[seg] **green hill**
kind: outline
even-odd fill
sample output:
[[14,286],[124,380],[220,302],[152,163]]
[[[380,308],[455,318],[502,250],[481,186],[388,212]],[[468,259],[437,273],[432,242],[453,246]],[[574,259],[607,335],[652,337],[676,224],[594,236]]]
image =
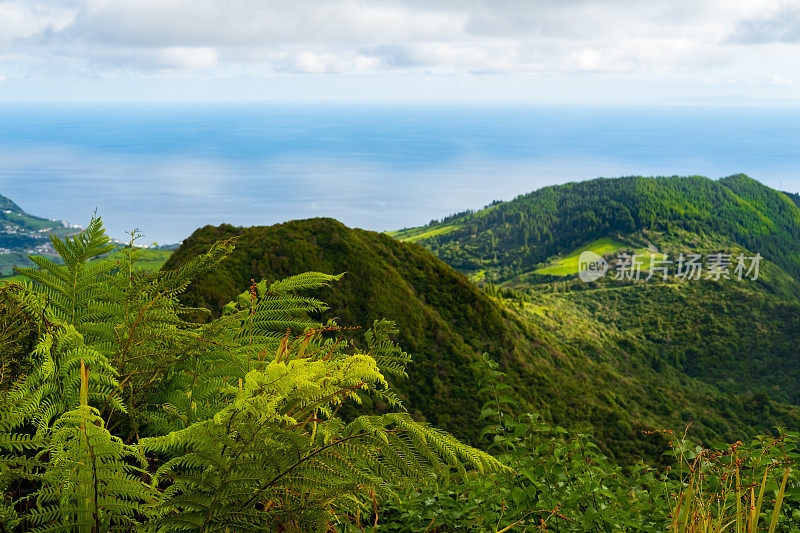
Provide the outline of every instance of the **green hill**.
[[183,263],[218,240],[237,237],[236,250],[220,269],[191,286],[187,294],[191,304],[205,306],[217,312],[254,279],[274,280],[308,270],[330,273],[346,272],[344,279],[319,296],[331,306],[328,315],[346,326],[370,326],[375,319],[385,317],[396,321],[400,329],[399,340],[404,349],[416,355],[409,387],[404,388],[410,409],[418,409],[428,417],[452,430],[463,429],[463,424],[479,406],[473,395],[475,380],[467,364],[485,350],[508,359],[513,356],[517,332],[508,326],[501,309],[465,277],[418,246],[400,243],[382,234],[351,229],[332,219],[313,219],[291,222],[270,227],[238,228],[232,226],[206,227],[195,231],[171,257],[164,267],[168,269]]
[[[580,282],[519,285],[519,291],[478,286],[416,244],[400,242],[382,234],[349,228],[332,219],[311,219],[265,227],[239,228],[225,225],[198,229],[172,256],[164,268],[175,268],[219,240],[237,237],[236,250],[220,269],[195,282],[187,291],[187,303],[206,306],[216,310],[256,279],[272,280],[307,270],[346,274],[342,281],[319,296],[332,306],[327,315],[347,326],[366,326],[382,316],[397,321],[400,332],[397,340],[414,358],[409,381],[397,384],[410,411],[460,436],[476,441],[480,425],[475,423],[478,381],[468,365],[485,351],[500,362],[516,390],[518,411],[535,410],[557,424],[592,431],[609,454],[625,460],[656,452],[659,443],[641,437],[640,429],[680,428],[693,419],[693,435],[706,440],[736,439],[780,425],[800,426],[799,410],[789,405],[790,395],[763,395],[760,383],[748,382],[737,388],[691,376],[691,371],[709,351],[691,355],[683,339],[669,350],[660,350],[658,317],[646,309],[648,298],[676,308],[671,299],[691,303],[699,315],[714,294],[736,289],[737,285],[713,284],[688,288],[701,291],[704,297],[694,303],[695,294],[674,295],[664,286],[663,293],[640,294],[636,317],[626,313],[612,295],[630,290],[624,283],[589,286]],[[797,306],[785,308],[776,299],[757,306],[764,290],[760,287],[739,300],[753,312],[740,318],[741,322],[764,323],[800,311]],[[737,337],[727,338],[724,327],[718,337],[730,350]],[[725,327],[735,332],[740,322],[725,322]],[[595,300],[589,290],[608,294]]]
[[9,198],[0,195],[0,275],[12,273],[13,266],[31,266],[27,254],[45,255],[55,257],[55,252],[49,240],[51,234],[61,237],[77,232],[80,228],[61,221],[47,219],[31,215],[27,213]]
[[[582,332],[561,334],[575,344],[609,329],[620,333],[619,346],[627,352],[635,352],[654,369],[662,373],[667,366],[728,393],[752,395],[751,405],[763,405],[764,399],[800,405],[800,197],[775,191],[742,174],[715,181],[699,177],[601,179],[544,188],[475,213],[466,212],[420,228],[408,228],[396,237],[423,236],[415,241],[478,281],[491,281],[526,293],[539,312],[527,314],[534,321],[544,308],[567,324],[574,315],[587,317]],[[729,254],[731,276],[738,255],[751,257],[758,253],[764,256],[757,279],[704,279],[685,281],[678,278],[674,258],[695,252],[705,258],[717,253]],[[585,249],[596,252],[610,263],[606,277],[588,284],[578,280],[578,258]],[[641,281],[612,279],[619,273],[623,253],[641,255]],[[646,281],[651,256],[673,258],[667,281],[656,278]],[[703,424],[722,430],[716,421],[706,419]],[[436,233],[438,227],[448,227],[448,232]]]
[[[737,175],[716,181],[697,176],[679,177],[599,179],[543,188],[477,212],[458,215],[424,227],[404,230],[407,235],[425,235],[415,240],[449,264],[467,273],[483,272],[490,281],[503,282],[523,273],[536,271],[550,258],[568,253],[596,239],[630,234],[646,230],[677,234],[679,229],[706,238],[721,239],[760,254],[779,266],[796,279],[800,279],[800,207],[785,194],[771,189],[744,175]],[[437,229],[445,227],[447,231],[437,233]]]
[[18,214],[25,214],[23,210],[14,202],[10,199],[4,196],[0,195],[0,211],[6,212],[10,212]]

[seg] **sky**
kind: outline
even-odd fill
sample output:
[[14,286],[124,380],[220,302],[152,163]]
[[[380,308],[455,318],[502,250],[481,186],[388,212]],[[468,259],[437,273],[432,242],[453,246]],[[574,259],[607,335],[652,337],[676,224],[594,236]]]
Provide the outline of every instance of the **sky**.
[[800,0],[285,0],[0,0],[0,101],[149,101],[153,100],[378,101],[471,101],[549,103],[800,103]]

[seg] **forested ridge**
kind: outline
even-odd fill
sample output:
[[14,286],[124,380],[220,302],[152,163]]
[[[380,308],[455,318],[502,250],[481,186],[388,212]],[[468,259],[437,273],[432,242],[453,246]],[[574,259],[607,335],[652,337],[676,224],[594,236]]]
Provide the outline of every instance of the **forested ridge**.
[[[672,284],[648,286],[646,292],[619,282],[605,292],[603,285],[559,282],[507,290],[480,290],[465,277],[414,244],[398,242],[378,233],[350,229],[331,219],[310,219],[266,227],[238,228],[227,226],[199,228],[172,257],[165,268],[176,268],[218,239],[236,237],[238,247],[216,271],[202,275],[184,294],[185,303],[218,309],[250,276],[273,278],[307,268],[345,276],[325,297],[332,307],[328,314],[347,325],[364,324],[382,315],[398,322],[398,342],[413,355],[408,382],[396,384],[414,413],[474,443],[481,426],[469,419],[476,406],[477,377],[468,367],[484,351],[497,359],[515,387],[516,411],[535,410],[551,422],[574,428],[590,428],[607,454],[624,461],[655,453],[653,438],[642,439],[641,431],[659,427],[683,426],[693,420],[693,434],[705,440],[732,440],[783,425],[791,427],[800,421],[792,400],[797,397],[795,330],[800,309],[797,301],[772,293],[796,289],[797,283],[776,267],[764,266],[761,284],[707,283],[677,287]],[[720,367],[730,367],[724,372],[713,371],[709,361]],[[741,386],[728,386],[729,379],[741,380]],[[730,308],[730,313],[714,311],[719,306]],[[740,346],[752,347],[752,353],[742,353]]]
[[[659,373],[669,366],[725,392],[752,395],[738,408],[721,410],[740,415],[749,410],[771,416],[773,401],[797,405],[800,353],[800,290],[796,266],[800,256],[800,210],[796,206],[797,195],[780,193],[742,174],[715,181],[700,177],[602,179],[543,188],[508,202],[496,202],[482,211],[459,214],[428,226],[394,232],[395,237],[414,240],[483,284],[490,280],[526,295],[529,322],[552,316],[564,338],[590,346],[588,340],[609,329],[621,335],[612,343],[626,353],[636,353]],[[670,275],[668,280],[653,279],[646,282],[647,270],[639,280],[614,280],[615,257],[621,253],[660,254],[674,259],[685,253],[708,257],[716,253],[765,257],[756,280],[704,279],[689,283]],[[586,249],[595,238],[615,238],[618,250],[605,258],[612,262],[608,276],[587,284],[577,279],[578,270],[543,268],[574,250]],[[696,406],[683,404],[683,416],[721,430],[718,420],[696,412]],[[569,326],[576,316],[587,317],[577,333]],[[538,272],[557,272],[561,275],[543,275]],[[601,353],[613,353],[614,349],[605,348]]]
[[[487,270],[494,281],[501,282],[521,273],[535,270],[536,266],[550,257],[568,252],[587,242],[603,236],[649,230],[668,233],[683,230],[699,235],[721,236],[748,250],[757,251],[794,277],[800,280],[800,206],[784,193],[771,189],[744,175],[736,175],[715,181],[700,176],[647,178],[643,177],[606,178],[546,187],[473,213],[454,216],[426,227],[405,230],[401,235],[430,234],[417,240],[446,262],[463,271]],[[448,227],[446,232],[431,231],[439,227]]]

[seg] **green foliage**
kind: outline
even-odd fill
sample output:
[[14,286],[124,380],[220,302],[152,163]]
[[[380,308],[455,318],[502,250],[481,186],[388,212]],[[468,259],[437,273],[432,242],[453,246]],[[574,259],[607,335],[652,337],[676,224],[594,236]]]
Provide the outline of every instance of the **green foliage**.
[[39,269],[18,267],[17,271],[39,284],[39,291],[47,296],[52,305],[55,316],[70,325],[79,326],[88,318],[88,303],[97,297],[97,291],[102,289],[101,276],[113,268],[111,264],[106,262],[89,262],[89,260],[112,250],[114,246],[105,234],[100,218],[94,218],[86,231],[72,237],[67,237],[62,241],[51,235],[51,242],[65,264],[58,264],[44,256],[29,256]]
[[794,531],[800,524],[800,476],[797,469],[799,433],[785,433],[780,438],[759,437],[747,445],[739,443],[707,449],[669,431],[654,431],[647,435],[669,445],[665,455],[669,463],[659,469],[640,463],[625,468],[609,460],[586,434],[574,434],[544,422],[536,415],[509,416],[505,410],[511,399],[498,364],[485,357],[476,367],[483,377],[484,416],[490,424],[484,430],[499,461],[512,468],[483,476],[470,475],[450,483],[414,488],[381,509],[377,521],[381,531],[409,532],[426,530],[433,532],[468,531],[547,531],[570,532],[610,531],[754,531],[774,520],[774,531]]
[[345,399],[359,401],[358,391],[387,386],[373,358],[362,354],[339,357],[271,361],[248,373],[241,388],[236,391],[228,406],[212,418],[165,436],[141,441],[146,450],[175,456],[155,472],[155,483],[169,476],[177,480],[165,492],[157,513],[166,527],[204,531],[232,528],[238,531],[264,531],[286,527],[300,531],[323,531],[334,513],[355,513],[362,504],[363,493],[382,499],[391,494],[387,480],[424,478],[431,472],[461,466],[462,459],[489,471],[494,468],[494,460],[482,453],[463,446],[451,436],[412,421],[408,415],[395,413],[378,416],[361,416],[348,424],[331,414]]
[[47,445],[38,455],[50,458],[43,466],[42,485],[36,493],[37,507],[27,517],[33,532],[40,533],[61,531],[70,532],[128,531],[145,516],[147,504],[154,500],[155,494],[139,477],[146,462],[139,448],[125,445],[105,429],[98,411],[86,405],[80,405],[76,409],[66,412],[53,424]]
[[[183,306],[177,299],[196,275],[212,270],[234,247],[223,241],[176,270],[152,273],[135,268],[144,251],[129,245],[121,262],[89,261],[109,250],[100,220],[95,218],[84,233],[53,245],[63,254],[64,265],[41,260],[39,270],[22,270],[35,284],[4,287],[0,299],[13,313],[8,320],[5,341],[21,359],[0,390],[0,513],[0,530],[67,531],[324,531],[341,515],[359,514],[395,492],[388,482],[412,483],[455,472],[498,470],[498,461],[401,411],[347,418],[347,405],[371,399],[388,407],[402,408],[383,375],[403,376],[409,357],[389,339],[396,331],[391,323],[377,320],[357,344],[334,322],[323,325],[309,316],[327,308],[322,302],[302,294],[338,280],[338,276],[310,272],[274,282],[255,283],[226,308],[224,315],[203,324],[190,321],[200,310]],[[23,333],[15,344],[11,336]]]
[[[617,461],[633,463],[643,456],[657,462],[662,449],[640,431],[663,427],[682,427],[694,419],[693,433],[701,442],[732,441],[760,432],[772,432],[777,425],[793,427],[800,423],[800,410],[790,404],[797,385],[792,369],[798,365],[796,335],[800,304],[792,298],[798,282],[765,261],[759,283],[626,283],[588,284],[578,281],[506,285],[484,284],[482,290],[417,245],[395,241],[380,234],[347,228],[331,219],[314,219],[258,228],[206,227],[198,230],[176,251],[166,268],[177,268],[219,239],[237,238],[237,248],[219,268],[201,275],[185,292],[184,304],[211,307],[216,314],[250,282],[253,270],[270,281],[304,270],[346,274],[334,287],[321,289],[331,308],[325,313],[346,327],[368,324],[383,316],[398,321],[398,343],[415,356],[406,380],[389,380],[412,413],[474,444],[480,443],[481,423],[472,416],[482,408],[474,393],[481,387],[469,365],[484,352],[492,353],[513,387],[513,416],[536,411],[549,423],[592,435],[605,454]],[[699,240],[712,250],[724,243],[676,230],[671,234],[642,233],[638,241],[648,239],[671,251]]]
[[[536,269],[539,264],[554,256],[565,254],[597,238],[625,235],[644,230],[671,232],[679,229],[702,235],[719,235],[746,249],[759,253],[800,281],[800,208],[783,193],[771,189],[744,175],[734,175],[716,182],[700,176],[647,178],[635,177],[603,179],[546,187],[475,213],[467,213],[414,231],[432,236],[418,241],[447,263],[463,271],[488,270],[491,282],[502,282]],[[454,230],[437,234],[436,229],[443,224]]]
[[34,345],[44,324],[42,320],[42,310],[44,303],[38,299],[28,297],[20,286],[8,285],[0,288],[0,390],[4,389],[15,381],[20,375],[28,373],[32,370],[34,362],[30,356]]

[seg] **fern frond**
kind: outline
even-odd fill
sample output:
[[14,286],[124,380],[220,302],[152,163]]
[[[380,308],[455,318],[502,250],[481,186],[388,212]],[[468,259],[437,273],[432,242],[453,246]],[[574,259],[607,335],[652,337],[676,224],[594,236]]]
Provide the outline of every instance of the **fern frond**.
[[332,282],[340,280],[344,274],[332,275],[316,272],[307,272],[276,281],[269,286],[269,292],[276,294],[284,294],[317,289],[328,285]]
[[155,494],[149,486],[142,483],[139,477],[147,463],[138,448],[125,445],[106,430],[97,410],[84,404],[75,409],[64,413],[53,426],[50,444],[40,452],[40,456],[47,454],[49,461],[42,488],[35,494],[39,506],[28,515],[34,532],[55,531],[107,531],[123,525],[136,525],[144,516],[145,504],[153,503]]
[[96,261],[89,264],[89,260],[109,252],[116,247],[106,235],[100,217],[94,217],[87,228],[75,236],[65,237],[63,241],[51,235],[51,241],[64,262],[63,266],[45,258],[34,256],[28,256],[39,268],[15,268],[21,274],[49,290],[54,312],[58,318],[78,327],[82,322],[89,302],[105,289],[101,278],[114,267],[109,261]]

